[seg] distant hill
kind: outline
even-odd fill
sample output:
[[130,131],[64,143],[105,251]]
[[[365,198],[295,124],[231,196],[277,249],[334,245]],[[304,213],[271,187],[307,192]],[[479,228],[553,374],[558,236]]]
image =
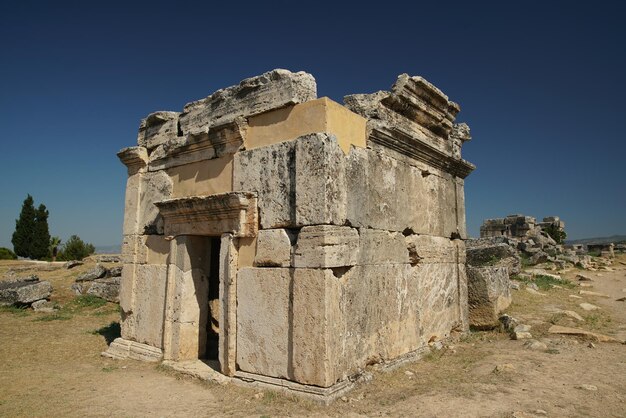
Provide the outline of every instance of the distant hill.
[[566,240],[566,244],[594,244],[611,243],[611,242],[615,243],[622,242],[622,241],[626,242],[626,235],[612,235],[614,236],[607,237],[589,238],[574,240]]
[[95,253],[98,254],[120,254],[121,252],[121,245],[110,245],[106,246],[96,246],[95,249]]

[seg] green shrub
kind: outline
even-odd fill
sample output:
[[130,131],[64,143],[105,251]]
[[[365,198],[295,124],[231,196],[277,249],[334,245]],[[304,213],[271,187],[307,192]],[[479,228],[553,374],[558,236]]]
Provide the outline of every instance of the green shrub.
[[552,224],[547,227],[543,230],[558,244],[562,244],[565,240],[567,236],[567,235],[564,230],[560,229],[557,225]]
[[72,235],[66,242],[63,246],[57,258],[64,261],[77,260],[81,260],[95,252],[95,247],[91,244],[83,242],[77,235]]
[[12,251],[9,249],[4,247],[0,247],[0,260],[13,260],[17,259],[17,255]]

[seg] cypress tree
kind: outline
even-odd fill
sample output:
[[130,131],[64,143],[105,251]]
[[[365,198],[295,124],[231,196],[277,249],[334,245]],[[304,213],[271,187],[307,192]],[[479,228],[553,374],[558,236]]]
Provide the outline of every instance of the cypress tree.
[[40,259],[46,257],[49,253],[50,237],[48,223],[48,219],[49,213],[42,203],[36,210],[32,196],[27,195],[22,207],[19,217],[16,221],[16,228],[12,238],[12,242],[15,253],[19,256],[34,259]]
[[24,257],[31,257],[31,251],[30,249],[32,240],[34,236],[36,212],[34,206],[33,198],[28,194],[26,199],[24,201],[19,217],[16,221],[16,229],[12,236],[12,243],[14,248],[14,252],[19,256]]
[[40,204],[35,214],[35,229],[31,249],[31,258],[40,259],[47,257],[49,254],[49,249],[51,237],[49,233],[48,220],[49,213],[44,204]]

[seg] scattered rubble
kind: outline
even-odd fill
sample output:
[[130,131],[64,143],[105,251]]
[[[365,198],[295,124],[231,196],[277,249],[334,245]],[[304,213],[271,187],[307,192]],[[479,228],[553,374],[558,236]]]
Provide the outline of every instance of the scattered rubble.
[[75,260],[70,260],[72,261],[68,261],[62,266],[67,269],[71,269],[78,266],[83,265],[83,261]]
[[94,268],[77,277],[76,281],[72,286],[72,290],[78,295],[88,294],[100,297],[108,301],[118,303],[119,301],[119,293],[121,281],[122,266],[116,266],[109,269],[98,263]]
[[52,290],[51,284],[47,281],[40,281],[37,276],[32,275],[27,277],[8,280],[0,282],[0,305],[14,305],[18,306],[31,305],[35,302],[46,300],[50,297]]
[[585,336],[590,337],[599,342],[614,342],[623,343],[625,342],[616,338],[593,332],[581,329],[575,328],[565,327],[557,325],[554,325],[549,328],[548,332],[554,334],[574,335],[579,336]]

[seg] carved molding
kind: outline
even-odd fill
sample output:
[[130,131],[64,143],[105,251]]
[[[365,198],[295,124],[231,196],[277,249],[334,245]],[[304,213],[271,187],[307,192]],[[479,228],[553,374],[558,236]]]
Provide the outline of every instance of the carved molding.
[[159,209],[164,221],[164,232],[166,236],[189,235],[203,235],[220,236],[224,233],[231,233],[236,237],[251,237],[256,236],[258,229],[258,220],[257,197],[255,193],[247,192],[229,192],[229,193],[164,200],[155,204]]
[[434,147],[398,129],[388,127],[382,124],[380,124],[371,130],[368,140],[391,149],[434,167],[458,177],[465,178],[475,169],[474,165],[462,159],[456,159]]

